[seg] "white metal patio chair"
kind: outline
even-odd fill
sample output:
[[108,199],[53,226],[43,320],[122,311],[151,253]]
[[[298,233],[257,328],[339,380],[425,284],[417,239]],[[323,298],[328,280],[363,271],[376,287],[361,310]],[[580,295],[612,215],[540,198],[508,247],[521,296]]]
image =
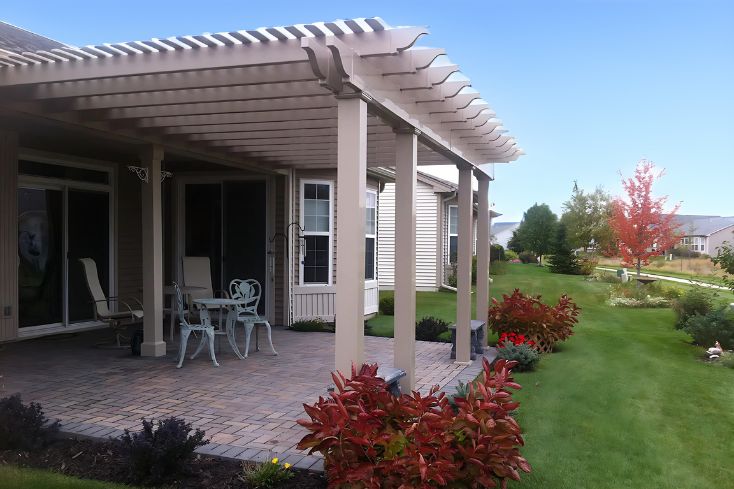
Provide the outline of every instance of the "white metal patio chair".
[[214,350],[214,328],[211,324],[207,310],[203,308],[200,312],[200,317],[201,323],[197,324],[189,323],[184,312],[183,295],[177,283],[173,282],[176,293],[176,306],[180,322],[180,337],[179,354],[177,368],[181,368],[186,354],[188,340],[191,332],[200,332],[201,336],[200,343],[194,354],[189,358],[194,359],[203,346],[207,341],[212,362],[215,367],[219,367]]
[[[235,279],[230,282],[230,295],[232,299],[238,299],[244,301],[244,304],[237,306],[237,322],[243,323],[245,331],[245,348],[244,357],[248,358],[251,333],[257,326],[262,325],[266,327],[269,345],[273,355],[279,355],[273,347],[272,338],[271,327],[267,319],[259,315],[258,310],[262,289],[260,283],[253,279],[243,280],[239,279]],[[259,346],[256,333],[256,351],[259,351]]]
[[[140,309],[134,309],[127,303],[114,296],[106,297],[100,283],[96,262],[91,258],[80,258],[79,261],[83,266],[87,287],[94,304],[95,319],[107,323],[115,334],[115,348],[127,348],[121,344],[121,339],[130,339],[123,335],[129,325],[139,322],[143,317],[143,305],[137,299],[133,298],[128,300],[136,302]],[[128,310],[113,312],[110,307],[111,302],[116,302],[124,307]]]

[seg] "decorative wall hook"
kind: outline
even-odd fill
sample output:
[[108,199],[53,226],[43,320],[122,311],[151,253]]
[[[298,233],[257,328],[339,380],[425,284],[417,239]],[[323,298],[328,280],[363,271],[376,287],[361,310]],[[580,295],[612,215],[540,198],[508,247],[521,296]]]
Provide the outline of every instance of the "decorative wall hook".
[[[131,165],[127,165],[128,170],[136,174],[142,182],[147,183],[149,182],[149,171],[147,167],[142,167]],[[169,171],[164,170],[160,172],[160,180],[161,184],[166,178],[172,178],[173,173]]]

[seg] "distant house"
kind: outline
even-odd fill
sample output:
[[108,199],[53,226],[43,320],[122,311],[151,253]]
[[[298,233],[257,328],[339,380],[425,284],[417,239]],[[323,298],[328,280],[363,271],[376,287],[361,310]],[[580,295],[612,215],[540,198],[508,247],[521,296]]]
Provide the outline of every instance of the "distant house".
[[716,253],[716,248],[721,246],[724,241],[734,242],[734,216],[730,217],[694,215],[677,215],[676,220],[680,226],[679,230],[683,235],[680,241],[680,245],[685,247],[692,251],[711,255]]
[[509,241],[512,237],[514,231],[520,226],[520,222],[494,222],[491,227],[490,233],[492,244],[498,244],[507,249]]
[[[421,291],[434,291],[446,284],[453,267],[448,266],[455,262],[458,240],[457,227],[458,203],[457,199],[458,185],[418,170],[417,176],[416,221],[416,288]],[[382,168],[378,170],[388,180],[379,195],[378,208],[378,267],[379,289],[384,290],[393,290],[395,283],[395,195],[394,170]],[[475,192],[474,198],[475,206],[473,224],[474,242],[473,249],[476,254],[477,197]],[[490,219],[502,215],[490,210]]]

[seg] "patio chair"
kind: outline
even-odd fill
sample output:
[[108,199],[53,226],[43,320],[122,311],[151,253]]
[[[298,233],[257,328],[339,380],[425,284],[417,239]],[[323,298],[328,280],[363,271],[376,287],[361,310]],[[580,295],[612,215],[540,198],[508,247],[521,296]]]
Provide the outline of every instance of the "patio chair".
[[183,295],[177,283],[173,282],[176,294],[176,306],[180,322],[180,337],[179,354],[177,368],[181,368],[186,354],[188,340],[191,333],[196,332],[202,333],[200,343],[196,351],[190,358],[193,360],[202,348],[207,341],[212,362],[215,367],[220,367],[216,359],[214,349],[214,328],[211,324],[207,309],[202,309],[200,317],[202,323],[196,324],[189,323],[184,313],[183,299]]
[[[188,286],[201,287],[203,290],[191,292],[188,296],[189,301],[188,308],[190,311],[194,311],[193,304],[194,299],[218,297],[227,297],[227,292],[220,290],[214,290],[212,285],[210,257],[183,256],[182,258],[183,280],[183,285]],[[212,309],[218,308],[215,306],[208,307]],[[222,315],[220,314],[220,323],[222,320]]]
[[[127,347],[120,344],[122,339],[129,339],[122,333],[126,331],[128,326],[142,320],[143,316],[143,306],[137,299],[131,298],[131,300],[136,302],[140,309],[134,309],[127,303],[114,296],[107,298],[104,293],[100,283],[96,262],[91,258],[80,258],[79,261],[83,266],[87,287],[94,304],[95,319],[107,323],[115,333],[115,347],[120,348]],[[126,307],[126,311],[111,312],[110,302],[116,302]]]
[[[237,305],[237,317],[236,321],[243,323],[245,330],[245,347],[244,358],[248,357],[251,333],[257,326],[262,325],[266,327],[269,345],[273,355],[278,355],[273,346],[272,340],[271,327],[267,319],[259,315],[258,310],[262,290],[259,282],[253,279],[245,280],[235,279],[230,282],[230,294],[231,298],[244,301],[244,305]],[[256,351],[259,351],[259,346],[256,333]]]

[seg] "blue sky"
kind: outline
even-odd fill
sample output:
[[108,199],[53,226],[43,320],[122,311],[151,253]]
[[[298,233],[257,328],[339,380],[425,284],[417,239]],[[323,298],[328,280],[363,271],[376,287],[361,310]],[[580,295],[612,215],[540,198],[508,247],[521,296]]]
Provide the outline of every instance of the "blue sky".
[[601,184],[615,195],[620,192],[619,173],[630,174],[639,158],[652,159],[667,172],[656,188],[656,193],[669,196],[671,202],[682,201],[681,213],[734,215],[734,1],[672,0],[457,1],[276,2],[218,1],[175,2],[25,1],[3,0],[1,19],[70,44],[82,45],[356,17],[380,16],[393,25],[426,25],[432,32],[420,44],[445,48],[528,153],[517,162],[497,168],[491,199],[505,220],[519,220],[523,211],[536,202],[546,202],[559,214],[562,202],[569,196],[574,180],[587,190]]

